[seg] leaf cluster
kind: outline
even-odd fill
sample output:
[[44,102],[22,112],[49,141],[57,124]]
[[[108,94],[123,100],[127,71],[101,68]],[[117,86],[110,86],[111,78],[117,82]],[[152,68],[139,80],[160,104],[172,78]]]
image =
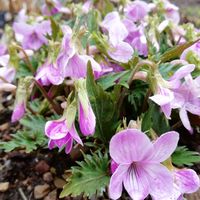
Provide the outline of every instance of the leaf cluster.
[[186,146],[179,146],[173,154],[172,157],[172,161],[176,166],[181,167],[186,166],[184,165],[188,166],[192,166],[196,163],[200,163],[200,157],[199,153],[194,151],[190,151]]
[[77,166],[72,167],[70,171],[71,173],[70,177],[67,179],[67,183],[64,187],[63,190],[60,195],[61,198],[71,195],[73,197],[78,196],[82,194],[86,197],[90,197],[90,198],[94,195],[99,196],[97,195],[102,195],[103,192],[108,184],[110,179],[108,170],[109,166],[109,160],[108,155],[106,152],[104,155],[99,151],[95,153],[84,155],[84,160],[76,163],[79,165]]
[[34,116],[29,114],[24,118],[20,120],[20,124],[23,125],[23,129],[18,131],[14,134],[11,134],[12,138],[12,140],[7,142],[0,142],[0,149],[2,149],[6,152],[9,152],[15,149],[25,149],[26,152],[29,153],[35,150],[39,147],[44,147],[47,143],[47,139],[44,134],[44,128],[46,121],[46,119],[42,116],[38,115],[37,117],[36,115]]

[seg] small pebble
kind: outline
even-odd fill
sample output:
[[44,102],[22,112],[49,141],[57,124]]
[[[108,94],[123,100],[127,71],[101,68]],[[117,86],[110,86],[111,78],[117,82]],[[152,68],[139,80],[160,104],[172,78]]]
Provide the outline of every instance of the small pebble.
[[45,185],[39,185],[35,186],[34,191],[34,198],[36,199],[40,199],[44,198],[48,194],[50,190],[50,186],[47,184],[43,184]]
[[47,172],[43,174],[43,180],[48,183],[52,182],[53,181],[53,177],[51,173],[52,172]]
[[3,182],[1,183],[0,184],[0,192],[6,192],[8,190],[9,186],[9,182]]
[[39,161],[35,167],[35,171],[36,171],[42,174],[49,171],[50,168],[48,164],[43,160],[41,161]]
[[57,188],[62,189],[63,187],[66,183],[63,179],[56,177],[54,180],[54,184],[56,187]]

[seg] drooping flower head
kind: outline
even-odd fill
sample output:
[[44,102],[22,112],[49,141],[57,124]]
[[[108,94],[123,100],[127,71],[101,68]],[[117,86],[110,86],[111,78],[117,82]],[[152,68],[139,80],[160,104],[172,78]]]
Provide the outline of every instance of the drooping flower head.
[[142,132],[136,129],[128,129],[118,133],[111,138],[109,149],[110,155],[113,161],[118,164],[118,166],[111,178],[109,186],[109,195],[111,199],[118,199],[121,195],[123,186],[133,200],[141,200],[146,198],[150,194],[161,198],[167,194],[171,194],[173,189],[173,179],[171,173],[164,165],[160,164],[171,156],[177,145],[179,138],[178,132],[171,131],[173,132],[168,132],[159,137],[153,144],[146,135]]
[[96,122],[96,118],[90,103],[87,92],[86,87],[86,81],[83,79],[79,79],[79,80],[75,82],[75,86],[78,93],[78,100],[79,118],[79,123],[80,129],[83,135],[87,136],[88,135],[93,135],[95,131]]
[[18,121],[24,116],[25,112],[25,102],[23,101],[21,102],[20,102],[16,104],[12,114],[11,121],[12,122],[17,122]]
[[17,89],[15,103],[14,108],[11,119],[12,122],[14,122],[18,121],[24,116],[26,108],[26,102],[28,97],[31,90],[32,83],[33,77],[26,76],[28,77],[25,78],[20,80]]
[[66,154],[70,153],[72,149],[74,140],[78,143],[82,145],[83,145],[82,141],[79,136],[75,128],[75,127],[74,123],[70,128],[67,128],[67,123],[66,119],[62,119],[62,117],[60,120],[48,121],[45,126],[45,134],[49,139],[49,145],[48,143],[49,149],[53,149],[56,146],[60,149],[64,147],[65,147],[65,150]]

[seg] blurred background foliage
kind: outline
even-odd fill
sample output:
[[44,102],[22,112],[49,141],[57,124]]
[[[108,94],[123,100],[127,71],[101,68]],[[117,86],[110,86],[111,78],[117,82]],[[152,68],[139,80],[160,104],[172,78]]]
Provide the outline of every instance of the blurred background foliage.
[[[26,6],[29,13],[30,12],[37,12],[42,4],[45,2],[43,1],[49,1],[47,0],[0,0],[0,22],[4,16],[3,16],[5,11],[8,11],[13,14],[18,12],[23,6]],[[198,27],[200,27],[200,0],[171,0],[171,2],[179,6],[181,10],[182,22],[188,22],[188,21],[193,23]],[[146,1],[150,2],[152,0],[146,0]],[[1,22],[0,23],[0,29],[1,27]],[[75,3],[75,0],[71,0],[74,1]],[[68,1],[70,0],[66,0]]]

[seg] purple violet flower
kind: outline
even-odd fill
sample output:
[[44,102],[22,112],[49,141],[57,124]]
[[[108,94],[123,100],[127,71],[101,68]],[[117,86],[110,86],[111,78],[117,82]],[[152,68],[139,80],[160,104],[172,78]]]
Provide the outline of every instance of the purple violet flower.
[[119,62],[126,63],[131,59],[134,52],[132,48],[128,43],[124,41],[127,36],[128,36],[128,32],[125,26],[122,22],[118,13],[119,12],[114,11],[106,15],[106,16],[101,24],[102,27],[105,32],[108,32],[109,38],[109,44],[110,46],[108,50],[108,53],[111,58]]
[[126,27],[128,31],[128,34],[125,40],[125,41],[129,43],[133,48],[134,49],[138,51],[139,55],[142,55],[146,57],[148,54],[148,49],[146,37],[144,33],[144,28],[143,26],[139,26],[137,27],[132,21],[128,19],[124,19],[123,22]]
[[16,90],[16,86],[12,84],[8,83],[0,83],[0,93],[2,91],[11,92],[15,90]]
[[[198,42],[196,43],[190,47],[184,50],[180,57],[181,60],[185,60],[189,62],[190,64],[190,60],[193,55],[194,59],[195,57],[199,58],[200,61],[200,42]],[[195,64],[197,63],[193,63],[191,64]],[[198,62],[197,64],[199,64]]]
[[167,19],[173,22],[174,23],[178,24],[180,21],[180,19],[179,8],[175,5],[171,3],[167,0],[163,0],[165,12],[165,15],[166,19]]
[[93,135],[95,131],[96,122],[96,118],[93,111],[89,101],[89,98],[88,100],[88,104],[87,108],[88,108],[87,112],[85,112],[83,106],[79,100],[79,123],[80,129],[83,135],[87,136],[89,135]]
[[13,67],[9,67],[8,64],[9,66],[9,62],[10,56],[7,54],[3,55],[1,55],[0,58],[0,65],[3,67],[0,67],[0,82],[1,84],[6,83],[10,83],[14,80],[16,72],[15,68]]
[[32,25],[24,22],[15,22],[13,26],[13,28],[18,39],[21,42],[24,49],[29,49],[38,50],[43,44],[47,44],[48,42],[47,38],[44,36],[47,34],[51,34],[51,28],[50,21],[44,21],[40,23],[36,23]]
[[16,104],[12,114],[11,121],[12,122],[16,122],[20,120],[24,115],[25,113],[25,102],[23,101],[21,102]]
[[59,66],[47,60],[42,66],[38,68],[35,78],[41,85],[47,86],[51,84],[56,85],[58,85],[62,83],[64,79],[61,70],[57,67]]
[[42,14],[45,15],[49,16],[54,15],[59,13],[70,14],[71,12],[69,8],[63,6],[59,0],[51,0],[51,2],[47,5],[48,4],[44,4],[42,7]]
[[67,125],[66,120],[61,118],[60,120],[48,121],[45,126],[45,135],[50,139],[49,142],[48,147],[49,145],[49,149],[53,149],[56,146],[60,149],[64,147],[65,145],[65,150],[66,154],[70,153],[72,149],[73,144],[73,140],[82,145],[83,145],[82,141],[77,132],[75,128],[75,126],[73,123],[70,129],[67,128]]
[[136,129],[128,129],[118,133],[114,135],[110,142],[109,150],[111,158],[119,165],[113,174],[110,180],[109,189],[109,195],[111,199],[116,199],[120,198],[122,192],[123,186],[133,200],[141,200],[146,198],[150,194],[153,196],[159,197],[161,198],[167,194],[171,194],[173,190],[173,179],[171,173],[164,165],[160,164],[171,156],[177,145],[179,138],[179,133],[172,131],[161,135],[153,144],[149,139],[144,133]]
[[5,55],[7,50],[7,47],[4,45],[0,44],[0,56]]
[[200,116],[200,76],[195,79],[193,79],[191,75],[187,75],[185,78],[185,82],[174,92],[174,100],[172,103],[172,108],[174,109],[178,108],[179,110],[179,115],[182,122],[185,128],[192,133],[194,131],[193,130],[190,123],[187,112],[189,112],[195,115],[196,115]]
[[194,170],[190,169],[176,169],[171,172],[173,176],[174,180],[173,186],[173,191],[171,195],[169,194],[168,194],[164,197],[163,198],[153,197],[153,200],[183,200],[183,194],[188,194],[196,192],[199,189],[200,185],[200,181],[198,176]]
[[[170,117],[172,109],[180,109],[180,117],[183,124],[188,130],[192,132],[192,129],[190,125],[186,110],[187,110],[192,113],[198,115],[200,115],[200,110],[198,109],[197,109],[200,104],[199,100],[199,96],[198,91],[199,93],[198,84],[199,84],[197,80],[192,80],[191,76],[189,74],[195,69],[195,65],[189,64],[184,66],[177,70],[174,74],[168,81],[163,81],[161,79],[157,88],[157,93],[153,96],[149,98],[161,107],[161,109],[167,118],[170,119]],[[185,83],[181,83],[181,80],[185,77],[186,80]]]
[[58,68],[61,70],[64,78],[66,77],[70,77],[75,79],[82,78],[86,77],[88,60],[89,61],[90,61],[94,72],[101,72],[101,66],[90,56],[86,55],[82,55],[77,52],[76,53],[75,45],[72,40],[72,31],[70,27],[69,26],[65,26],[63,29],[64,34],[65,34],[62,41],[61,49],[58,56],[57,61]]
[[126,17],[130,19],[134,22],[137,22],[143,20],[146,15],[147,17],[148,11],[149,13],[149,8],[147,3],[143,1],[137,0],[135,0],[135,1],[127,5],[127,7],[125,9],[125,13]]
[[96,122],[96,118],[90,103],[86,87],[86,80],[84,79],[83,79],[76,80],[75,85],[75,86],[78,96],[78,101],[79,119],[78,118],[80,129],[83,135],[87,136],[89,135],[93,135],[95,131]]
[[[0,67],[0,76],[1,77],[7,82],[10,83],[14,80],[16,72],[16,70],[12,67]],[[5,83],[0,77],[0,82],[1,83]]]

